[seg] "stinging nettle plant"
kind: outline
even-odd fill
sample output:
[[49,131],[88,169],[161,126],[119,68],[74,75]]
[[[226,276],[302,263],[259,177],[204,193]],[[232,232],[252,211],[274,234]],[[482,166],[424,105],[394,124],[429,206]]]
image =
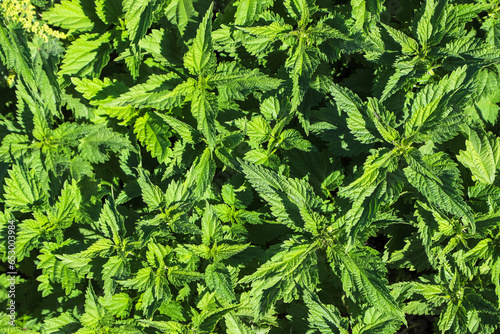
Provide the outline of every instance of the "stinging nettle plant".
[[[500,182],[496,175],[500,165],[499,108],[500,6],[497,0],[455,0],[409,1],[402,10],[394,10],[388,1],[255,0],[215,1],[169,0],[11,1],[13,8],[26,6],[28,22],[5,6],[0,6],[0,220],[1,286],[8,291],[8,225],[13,219],[16,233],[16,305],[14,325],[7,310],[0,311],[0,331],[16,333],[357,333],[497,333],[500,321]],[[8,305],[10,296],[2,291],[0,301]]]

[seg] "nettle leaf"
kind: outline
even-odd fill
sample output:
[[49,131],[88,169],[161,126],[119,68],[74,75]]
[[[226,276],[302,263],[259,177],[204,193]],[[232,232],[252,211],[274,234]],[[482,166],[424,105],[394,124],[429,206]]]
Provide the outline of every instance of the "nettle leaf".
[[99,301],[106,309],[109,313],[117,317],[124,318],[128,316],[130,312],[132,305],[132,298],[125,293],[118,293],[108,297],[99,297]]
[[430,156],[421,156],[416,150],[412,150],[408,156],[408,160],[409,166],[404,169],[405,174],[410,184],[420,192],[432,203],[443,210],[464,219],[469,226],[474,230],[474,218],[471,210],[462,197],[461,188],[459,181],[460,174],[454,163],[443,154],[437,154]]
[[233,4],[236,8],[236,12],[234,15],[234,24],[236,25],[249,26],[258,19],[260,14],[264,12],[266,9],[272,5],[274,1],[272,0],[259,1],[257,0],[241,0]]
[[97,16],[106,24],[112,24],[119,25],[120,23],[119,19],[123,16],[122,0],[95,0],[96,12]]
[[169,139],[172,135],[169,131],[169,127],[161,116],[153,112],[148,112],[143,116],[138,118],[135,123],[134,127],[134,131],[137,135],[138,140],[145,146],[147,151],[150,152],[153,157],[157,158],[159,162],[164,162],[166,161],[171,150],[170,149],[171,144]]
[[462,164],[471,170],[474,178],[483,183],[490,184],[494,183],[496,171],[500,166],[500,139],[489,132],[482,131],[478,133],[472,130],[469,132],[469,138],[466,142],[466,151],[461,151],[457,158]]
[[246,132],[250,139],[251,140],[257,143],[262,143],[269,140],[272,130],[269,124],[263,117],[257,116],[247,123],[246,124]]
[[237,305],[229,306],[217,309],[213,311],[204,311],[197,315],[193,316],[193,323],[198,330],[202,333],[208,333],[212,332],[219,321],[228,313],[235,309],[238,306]]
[[163,118],[168,125],[187,143],[191,144],[195,144],[199,142],[201,138],[201,134],[195,129],[188,124],[183,122],[176,118],[170,115],[158,114],[159,116]]
[[185,188],[190,190],[196,198],[202,198],[209,187],[215,174],[215,163],[212,158],[212,153],[209,148],[206,148],[201,156],[197,158],[197,159],[191,168],[188,172],[186,176],[185,184]]
[[68,47],[59,75],[71,77],[73,76],[82,77],[90,76],[91,77],[99,77],[102,70],[109,61],[112,50],[109,43],[110,33],[101,34],[93,33],[91,34],[85,34],[80,36]]
[[44,204],[47,199],[46,194],[40,184],[40,181],[34,168],[29,170],[25,164],[15,164],[9,172],[9,178],[5,178],[4,193],[7,206],[14,210],[29,211]]
[[184,66],[193,74],[203,74],[213,72],[216,65],[217,61],[212,44],[212,29],[213,3],[212,3],[199,26],[196,36],[194,39],[192,44],[184,57]]
[[127,29],[131,43],[136,44],[145,36],[147,31],[150,27],[153,21],[153,12],[156,7],[156,0],[124,0],[123,5],[125,12],[125,25]]
[[81,197],[78,187],[74,179],[72,184],[70,184],[66,181],[63,186],[60,196],[54,206],[51,212],[48,212],[47,216],[50,222],[55,225],[61,228],[66,228],[70,226],[75,218],[76,218],[77,208],[80,204],[79,200]]
[[76,32],[89,32],[93,30],[95,23],[93,17],[89,16],[89,8],[91,11],[93,6],[88,6],[84,7],[86,1],[78,0],[74,0],[70,1],[64,0],[60,4],[56,4],[47,11],[43,13],[43,19],[47,21],[48,23],[68,30],[68,33],[72,34]]
[[85,313],[79,318],[82,324],[89,329],[98,329],[112,324],[113,318],[99,302],[97,297],[91,284],[89,282],[89,286],[87,289],[85,301]]
[[227,101],[234,100],[244,100],[248,94],[258,89],[264,92],[270,90],[278,88],[282,81],[279,79],[272,78],[260,72],[258,69],[250,70],[245,69],[240,66],[239,67],[237,62],[220,62],[217,68],[217,72],[208,78],[208,83],[217,86],[219,93],[219,97]]
[[299,43],[295,45],[290,49],[289,56],[285,63],[285,68],[290,72],[290,76],[292,80],[292,108],[297,108],[302,101],[305,93],[308,88],[308,81],[319,65],[320,61],[317,55],[316,48],[309,46],[306,38],[300,38]]
[[386,193],[388,185],[387,178],[389,173],[393,172],[397,169],[399,158],[397,150],[380,149],[368,157],[363,167],[363,174],[347,186],[340,188],[340,195],[349,198],[353,201],[352,207],[346,215],[348,230],[352,236],[356,236],[356,234],[369,226],[374,219]]
[[347,114],[347,124],[352,133],[357,139],[363,143],[372,143],[378,141],[379,134],[376,126],[373,120],[368,116],[368,112],[366,111],[366,107],[359,97],[348,89],[340,86],[330,81],[325,81],[325,87],[333,96],[339,108]]
[[312,151],[313,147],[311,143],[303,138],[299,131],[292,129],[286,129],[281,133],[279,143],[280,147],[286,150],[297,149],[303,151]]
[[149,107],[161,110],[182,105],[186,96],[191,95],[194,91],[194,86],[192,81],[181,83],[178,75],[174,73],[170,73],[165,75],[151,75],[146,82],[130,88],[130,90],[122,94],[117,98],[111,100],[104,106],[114,107],[130,105],[139,108]]
[[202,229],[202,243],[208,246],[211,245],[213,241],[219,240],[222,232],[222,228],[217,219],[213,205],[207,204],[201,221]]
[[333,333],[344,334],[348,333],[347,328],[347,321],[341,317],[340,312],[335,306],[323,304],[317,295],[304,291],[304,300],[309,312],[308,313],[309,327],[317,329],[322,333]]
[[243,323],[243,321],[233,313],[230,313],[225,315],[224,320],[225,318],[225,324],[227,327],[228,332],[236,334],[250,334],[252,333],[252,329]]
[[[110,297],[110,296],[115,297],[114,293],[116,289],[118,284],[117,280],[122,280],[127,278],[131,274],[130,266],[129,262],[122,256],[113,256],[104,264],[102,272],[104,283],[104,290],[105,296]],[[123,305],[119,306],[115,299],[113,303],[115,308],[118,308],[117,313],[127,314],[127,311],[130,307],[131,301],[126,299]]]
[[203,91],[198,90],[193,97],[191,104],[191,111],[193,115],[197,121],[197,129],[204,135],[209,147],[213,148],[215,145],[215,137],[216,133],[215,122],[218,112],[218,107],[216,98],[215,94],[209,92]]
[[156,185],[152,183],[147,175],[143,169],[139,169],[139,177],[137,180],[141,190],[143,200],[148,206],[150,209],[155,210],[161,208],[165,205],[165,196],[162,190]]
[[319,198],[315,195],[311,185],[302,180],[287,178],[261,166],[253,165],[245,163],[241,163],[242,169],[249,181],[263,199],[271,205],[271,212],[279,221],[285,223],[289,227],[300,231],[303,227],[309,232],[315,234],[323,221],[320,215],[315,215],[314,212],[319,206],[321,202]]
[[214,291],[217,297],[223,300],[231,303],[235,301],[236,299],[231,278],[229,271],[227,268],[221,265],[211,264],[206,268],[205,273],[205,280],[209,288]]
[[82,157],[92,163],[103,163],[109,159],[108,150],[116,153],[124,149],[130,149],[131,147],[130,142],[124,136],[109,129],[104,126],[96,126],[91,132],[80,141],[79,148]]
[[341,249],[335,247],[329,249],[330,255],[337,258],[344,265],[347,270],[345,274],[349,276],[351,281],[351,286],[355,286],[361,293],[371,304],[382,312],[391,314],[392,316],[406,323],[404,314],[390,293],[387,287],[385,278],[380,275],[380,271],[383,267],[386,270],[377,258],[366,251],[360,250],[354,250],[347,254]]
[[384,24],[382,24],[392,38],[401,46],[403,54],[409,55],[413,55],[418,54],[419,50],[419,45],[417,41],[400,31],[389,26]]
[[412,136],[416,134],[429,132],[439,127],[444,119],[452,112],[454,103],[458,103],[463,99],[465,90],[463,84],[467,75],[467,67],[464,66],[454,71],[449,75],[440,80],[438,83],[426,85],[423,89],[418,92],[413,102],[411,109],[411,115],[405,123],[405,135]]
[[172,0],[169,4],[165,11],[167,18],[176,24],[181,34],[184,34],[186,27],[193,17],[198,14],[193,5],[193,0]]

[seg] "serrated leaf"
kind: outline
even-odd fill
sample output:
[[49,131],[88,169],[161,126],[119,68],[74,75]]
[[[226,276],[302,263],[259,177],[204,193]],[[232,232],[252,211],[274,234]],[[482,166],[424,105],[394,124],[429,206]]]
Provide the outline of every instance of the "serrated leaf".
[[355,285],[359,290],[371,304],[382,312],[388,313],[404,322],[405,322],[404,314],[390,293],[387,287],[385,278],[380,276],[377,270],[377,263],[374,257],[367,254],[360,250],[351,251],[348,255],[343,250],[336,248],[331,248],[331,250],[346,267],[349,275]]
[[[418,165],[413,159],[408,159],[409,167],[404,169],[405,174],[410,184],[423,194],[429,201],[446,211],[459,217],[463,217],[469,226],[474,230],[474,219],[471,210],[462,197],[460,190],[455,188],[457,185],[453,181],[459,173],[454,166],[449,169],[443,169],[433,168],[424,161],[417,158],[420,162]],[[424,171],[420,166],[427,166]]]
[[363,143],[372,143],[378,141],[378,131],[376,126],[367,114],[365,105],[359,97],[348,89],[340,86],[330,81],[325,81],[325,87],[333,96],[339,108],[347,114],[347,124],[353,135]]
[[219,239],[221,232],[221,227],[217,219],[213,206],[209,204],[206,205],[205,210],[203,215],[201,223],[202,229],[202,243],[208,246],[214,241],[216,241]]
[[304,291],[304,300],[309,312],[308,319],[310,327],[317,329],[322,333],[343,334],[348,333],[346,320],[342,319],[339,310],[335,306],[323,304],[317,296],[307,291]]
[[127,29],[131,43],[137,45],[140,40],[144,37],[147,31],[150,27],[153,21],[153,12],[156,5],[156,1],[152,0],[124,0],[123,5],[125,12],[125,25]]
[[100,126],[97,127],[80,141],[79,148],[82,157],[92,163],[102,163],[108,160],[109,156],[108,152],[111,151],[116,153],[124,149],[130,149],[131,147],[130,143],[124,136],[105,127]]
[[152,157],[157,158],[160,163],[164,162],[168,159],[171,152],[170,148],[171,144],[169,139],[172,135],[169,131],[169,126],[165,123],[164,119],[154,112],[148,112],[143,116],[138,118],[135,123],[134,127],[134,131],[137,135],[138,140],[145,146],[147,151],[151,153]]
[[401,46],[403,54],[409,55],[413,55],[418,54],[419,50],[419,46],[417,42],[412,38],[408,36],[402,32],[387,25],[383,24],[382,24],[392,38]]
[[110,33],[100,34],[92,33],[94,34],[85,34],[80,36],[67,48],[65,57],[58,75],[71,77],[75,76],[80,78],[89,76],[90,78],[99,77],[101,72],[104,67],[108,63],[110,54],[112,50],[109,44]]
[[70,34],[77,32],[90,32],[94,26],[93,18],[88,16],[88,8],[83,9],[82,0],[74,0],[70,1],[66,0],[62,0],[60,4],[56,4],[47,11],[43,13],[43,19],[47,21],[48,23],[68,30]]
[[9,172],[9,178],[5,178],[4,190],[4,194],[7,205],[13,210],[29,211],[36,206],[40,206],[46,201],[46,196],[41,186],[35,169],[28,170],[24,164],[15,164]]
[[95,0],[96,12],[97,16],[106,24],[113,24],[117,25],[120,24],[119,18],[121,18],[123,14],[122,1],[120,0]]
[[86,294],[85,303],[85,313],[81,316],[80,321],[87,327],[91,329],[96,329],[111,324],[112,316],[106,312],[105,308],[100,304],[91,284],[89,284]]
[[149,178],[143,170],[139,168],[139,177],[137,180],[141,190],[143,201],[153,210],[157,210],[165,205],[165,196],[162,190],[156,185],[151,182]]
[[495,178],[496,170],[500,165],[500,139],[491,133],[481,132],[479,134],[471,129],[467,142],[466,140],[466,150],[461,150],[457,158],[463,165],[470,169],[475,179],[483,183],[489,184],[493,184]]
[[193,43],[184,57],[184,66],[193,74],[203,74],[214,70],[217,60],[213,50],[211,33],[212,35],[212,30],[213,2],[208,9],[197,31],[196,37],[194,38]]
[[219,266],[215,264],[211,264],[206,268],[205,273],[205,280],[209,288],[214,291],[217,297],[227,302],[231,303],[235,301],[236,299],[231,279],[230,274],[227,268]]
[[175,117],[169,115],[163,114],[159,114],[172,129],[179,134],[184,141],[191,144],[195,144],[199,142],[201,136],[199,132],[188,124],[183,122]]
[[176,24],[181,34],[184,34],[185,29],[192,17],[198,14],[193,5],[193,0],[172,0],[169,4],[165,11],[166,16],[170,20],[175,24]]
[[218,108],[216,99],[214,94],[204,91],[197,91],[193,97],[191,104],[191,111],[193,115],[197,121],[197,129],[204,135],[209,147],[213,148],[215,145],[215,137],[216,133],[215,122],[218,112]]

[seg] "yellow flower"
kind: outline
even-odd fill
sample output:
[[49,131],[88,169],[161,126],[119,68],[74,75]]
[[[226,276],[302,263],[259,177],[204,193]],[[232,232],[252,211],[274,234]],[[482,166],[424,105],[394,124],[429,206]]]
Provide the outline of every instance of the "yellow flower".
[[4,0],[0,2],[0,10],[8,21],[20,23],[23,28],[24,29],[42,38],[47,42],[50,35],[59,39],[66,38],[66,34],[51,29],[47,24],[43,23],[36,18],[36,12],[34,7],[29,0]]

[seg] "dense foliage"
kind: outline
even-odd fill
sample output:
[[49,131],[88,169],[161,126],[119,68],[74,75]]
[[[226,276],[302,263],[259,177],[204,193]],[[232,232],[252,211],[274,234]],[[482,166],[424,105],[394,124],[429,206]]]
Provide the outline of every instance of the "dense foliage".
[[[433,0],[421,1],[367,0],[336,1],[316,0],[223,0],[212,3],[206,0],[3,0],[0,5],[0,247],[3,273],[8,270],[7,230],[13,219],[16,232],[16,327],[11,327],[6,306],[0,310],[0,331],[11,333],[257,333],[498,333],[500,329],[500,180],[495,177],[500,166],[499,108],[500,96],[500,4],[498,0]],[[9,281],[6,273],[0,275],[0,303],[7,306]]]

